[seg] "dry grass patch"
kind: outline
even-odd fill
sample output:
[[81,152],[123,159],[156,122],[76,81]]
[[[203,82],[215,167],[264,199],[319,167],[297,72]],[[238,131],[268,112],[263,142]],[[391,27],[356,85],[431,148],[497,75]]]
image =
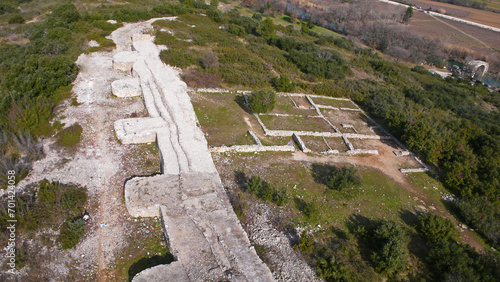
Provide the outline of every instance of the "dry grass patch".
[[276,98],[276,105],[272,112],[270,113],[277,114],[283,114],[304,115],[317,115],[316,111],[314,109],[310,109],[310,104],[308,108],[304,107],[300,107],[297,103],[298,108],[297,106],[296,108],[289,96],[279,96],[277,97]]
[[260,115],[259,117],[266,127],[271,130],[279,130],[302,131],[329,132],[335,132],[326,121],[321,118],[306,117],[300,116],[280,116],[264,115]]
[[369,127],[375,125],[368,120],[365,115],[360,112],[356,111],[328,110],[322,110],[323,115],[335,126],[343,133],[355,133],[351,128],[343,128],[342,124],[352,125],[356,129],[359,134],[375,135],[375,132]]
[[333,99],[323,98],[316,97],[312,97],[313,102],[318,105],[322,105],[336,107],[348,108],[353,109],[357,109],[355,105],[350,101]]
[[332,150],[337,150],[340,152],[344,152],[348,151],[348,148],[344,141],[339,137],[335,137],[329,138],[331,137],[325,137],[325,139]]
[[255,143],[252,140],[247,132],[253,128],[244,119],[250,120],[255,118],[252,115],[246,112],[236,103],[234,94],[222,93],[191,93],[193,106],[202,129],[205,134],[208,144],[212,146],[235,145],[251,145]]
[[311,109],[312,107],[312,106],[306,98],[302,96],[290,96],[294,101],[297,105],[300,108]]
[[322,137],[308,136],[301,136],[302,141],[305,143],[306,147],[313,151],[314,152],[323,152],[329,150],[329,149]]

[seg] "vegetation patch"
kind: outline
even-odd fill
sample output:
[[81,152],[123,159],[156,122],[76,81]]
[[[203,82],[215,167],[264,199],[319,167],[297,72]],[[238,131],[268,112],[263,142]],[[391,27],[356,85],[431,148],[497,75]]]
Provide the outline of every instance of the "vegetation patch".
[[140,218],[128,227],[132,230],[124,237],[128,245],[117,254],[117,259],[114,268],[117,269],[116,280],[123,281],[132,281],[135,275],[146,269],[162,264],[168,264],[174,261],[174,257],[170,252],[166,242],[161,223],[157,218]]
[[82,131],[82,127],[77,123],[74,123],[74,124],[63,129],[57,134],[56,138],[56,144],[65,148],[75,150],[76,146],[80,141]]
[[235,145],[252,145],[254,143],[248,133],[249,127],[248,123],[258,125],[254,117],[241,108],[235,100],[235,94],[219,93],[197,93],[192,95],[192,103],[199,122],[208,142],[212,146]]
[[275,107],[276,101],[276,93],[271,90],[263,89],[265,90],[259,90],[253,91],[248,97],[248,106],[251,111],[255,113],[263,113],[270,112]]
[[261,177],[257,176],[253,176],[249,178],[241,170],[237,170],[235,173],[235,178],[237,182],[244,191],[256,196],[260,199],[264,201],[270,201],[274,203],[279,206],[284,205],[287,199],[287,194],[285,189],[276,189],[271,186],[268,182],[264,181]]
[[[87,193],[85,188],[69,184],[65,184],[44,180],[40,182],[30,186],[24,191],[16,194],[16,214],[18,223],[17,228],[20,235],[28,237],[45,228],[50,228],[61,231],[58,240],[64,250],[74,247],[79,241],[84,232],[84,223],[82,219],[84,210],[87,200]],[[5,246],[7,238],[7,225],[8,215],[5,202],[0,211],[0,228],[2,231],[1,244]],[[6,197],[3,197],[2,201],[7,201]]]
[[291,100],[291,97],[287,96],[277,96],[276,99],[276,105],[272,111],[270,112],[273,114],[281,114],[302,115],[308,115],[313,116],[317,115],[317,112],[313,109],[301,107],[295,107],[294,101]]
[[259,117],[266,127],[271,130],[277,130],[300,131],[330,132],[334,132],[334,130],[326,121],[321,118],[317,117],[291,116],[285,116],[263,115],[259,115]]
[[350,166],[346,166],[339,168],[328,164],[324,165],[320,164],[313,164],[311,167],[313,177],[317,183],[320,183],[326,186],[330,189],[340,191],[349,188],[358,187],[363,183],[360,177],[356,175],[357,171],[355,167]]
[[343,100],[331,99],[326,98],[312,97],[313,102],[318,105],[322,105],[336,107],[341,108],[357,109],[355,105],[352,102]]

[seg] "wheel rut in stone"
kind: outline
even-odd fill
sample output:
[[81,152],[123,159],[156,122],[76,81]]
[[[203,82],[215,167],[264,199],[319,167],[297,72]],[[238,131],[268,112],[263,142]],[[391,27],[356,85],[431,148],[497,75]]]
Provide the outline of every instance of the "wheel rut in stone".
[[120,51],[114,56],[113,68],[130,73],[131,77],[124,81],[114,82],[113,90],[118,96],[127,97],[141,93],[150,117],[119,120],[115,122],[115,131],[118,138],[125,144],[156,142],[161,156],[161,174],[147,177],[132,178],[125,183],[125,198],[127,209],[133,217],[160,217],[170,249],[177,261],[167,265],[161,265],[147,269],[136,276],[132,281],[195,281],[218,280],[245,281],[272,281],[273,277],[270,271],[257,255],[233,210],[223,187],[209,151],[206,140],[198,125],[196,116],[188,94],[186,84],[180,80],[178,73],[172,68],[162,63],[159,57],[160,50],[153,42],[153,38],[146,33],[155,19],[143,23],[129,24],[117,30],[111,35]]

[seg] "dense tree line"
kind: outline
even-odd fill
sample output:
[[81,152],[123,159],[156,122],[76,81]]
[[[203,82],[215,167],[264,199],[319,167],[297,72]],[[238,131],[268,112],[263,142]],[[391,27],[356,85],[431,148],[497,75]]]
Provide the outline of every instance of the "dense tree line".
[[475,251],[472,247],[463,244],[457,243],[458,232],[451,221],[436,215],[424,214],[419,216],[416,228],[419,234],[427,245],[426,258],[433,273],[434,278],[440,281],[494,281],[500,274],[500,264],[498,255],[488,251],[482,254]]
[[[500,106],[497,94],[489,92],[486,87],[458,79],[445,79],[432,75],[421,67],[415,67],[409,72],[399,66],[383,63],[372,63],[372,67],[388,83],[384,86],[373,86],[362,85],[360,91],[366,93],[358,98],[371,113],[385,124],[413,150],[417,151],[430,164],[435,165],[436,171],[440,173],[443,183],[460,197],[457,207],[466,222],[474,227],[493,243],[498,244],[499,227],[495,222],[500,221],[500,210],[498,206],[500,195],[500,123],[500,113],[496,110],[488,110],[481,104],[487,102],[496,107]],[[481,211],[471,212],[470,208],[472,203],[483,207]],[[488,221],[476,218],[488,217]],[[412,84],[408,81],[418,82]]]

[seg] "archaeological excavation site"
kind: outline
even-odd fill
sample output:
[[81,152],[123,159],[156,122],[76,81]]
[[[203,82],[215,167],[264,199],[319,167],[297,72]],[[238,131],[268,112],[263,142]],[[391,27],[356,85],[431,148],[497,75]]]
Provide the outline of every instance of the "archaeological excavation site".
[[[498,41],[494,30],[468,24],[472,18],[459,22],[424,10],[389,1],[305,2],[210,0],[75,1],[5,0],[0,6],[0,169],[3,174],[0,200],[0,246],[7,254],[0,257],[0,281],[197,281],[494,281],[500,274],[498,248],[500,144],[498,118],[498,88],[494,88],[494,72],[500,70],[498,58],[489,53]],[[426,25],[450,31],[444,41],[422,37]],[[476,45],[453,46],[465,38],[477,40]],[[474,27],[483,31],[468,35]]]

